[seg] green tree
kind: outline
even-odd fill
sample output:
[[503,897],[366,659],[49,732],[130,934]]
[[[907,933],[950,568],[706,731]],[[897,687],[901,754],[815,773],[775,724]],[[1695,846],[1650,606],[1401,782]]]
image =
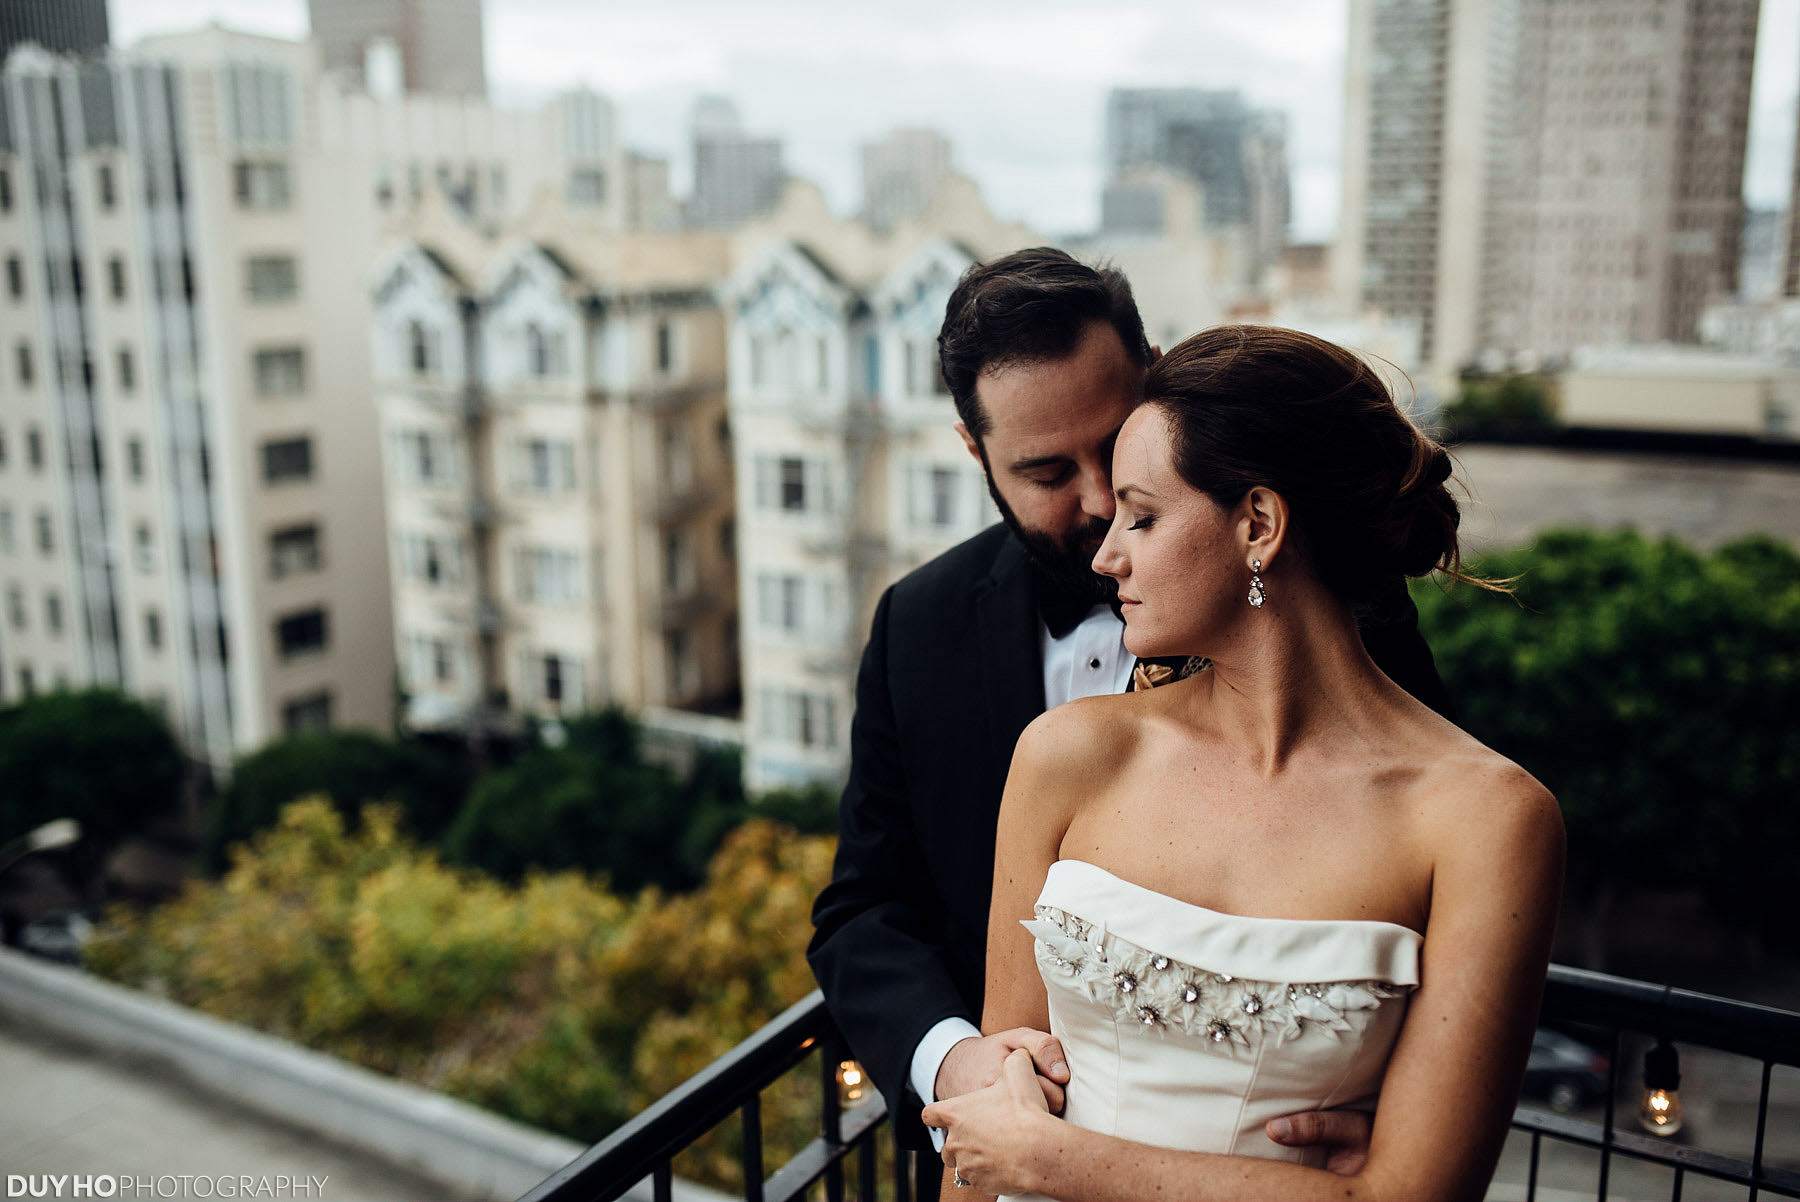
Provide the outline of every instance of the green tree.
[[1550,383],[1542,376],[1510,373],[1499,377],[1467,377],[1462,382],[1457,398],[1444,407],[1441,417],[1455,434],[1462,437],[1515,434],[1549,428],[1557,423],[1557,405]]
[[428,842],[440,838],[460,808],[467,787],[465,773],[453,749],[438,747],[417,739],[391,740],[356,729],[293,735],[278,739],[239,760],[233,767],[230,783],[211,806],[203,838],[202,861],[211,872],[224,869],[227,847],[275,825],[283,808],[297,799],[318,795],[329,798],[343,816],[354,822],[364,803],[387,800],[400,805],[411,833]]
[[1423,630],[1470,731],[1538,776],[1560,798],[1569,829],[1569,890],[1591,915],[1587,959],[1598,967],[1607,909],[1623,888],[1697,887],[1717,909],[1773,940],[1792,940],[1786,878],[1800,857],[1800,811],[1790,800],[1800,769],[1800,650],[1800,556],[1768,538],[1751,538],[1704,556],[1673,540],[1652,541],[1630,532],[1557,531],[1543,534],[1533,546],[1482,559],[1476,569],[1490,576],[1517,576],[1516,598],[1468,589],[1449,594],[1424,581],[1413,588]]
[[604,874],[615,888],[630,893],[652,883],[671,890],[686,890],[700,883],[713,850],[746,816],[735,755],[702,751],[685,779],[666,765],[645,758],[637,724],[621,711],[613,710],[569,719],[559,746],[540,745],[480,780],[445,838],[445,851],[453,859],[507,879],[519,879],[530,869],[553,871],[575,869]]
[[95,867],[107,850],[177,810],[186,762],[164,719],[133,699],[109,689],[44,694],[0,710],[0,843],[57,818],[74,818],[84,831],[78,859],[83,873]]

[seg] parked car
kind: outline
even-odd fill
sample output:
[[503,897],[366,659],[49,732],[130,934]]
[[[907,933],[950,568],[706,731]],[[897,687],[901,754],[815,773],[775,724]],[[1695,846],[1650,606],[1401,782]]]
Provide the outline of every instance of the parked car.
[[1524,1098],[1543,1100],[1556,1113],[1567,1113],[1584,1107],[1605,1097],[1609,1081],[1610,1060],[1607,1054],[1563,1033],[1541,1027],[1534,1033],[1521,1093]]

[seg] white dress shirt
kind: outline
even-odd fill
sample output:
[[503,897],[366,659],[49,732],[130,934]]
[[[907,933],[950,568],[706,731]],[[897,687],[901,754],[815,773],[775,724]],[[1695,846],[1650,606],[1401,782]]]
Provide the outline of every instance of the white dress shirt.
[[[1040,617],[1039,636],[1046,710],[1076,698],[1127,691],[1135,659],[1123,645],[1124,623],[1109,607],[1100,603],[1075,628],[1060,638],[1053,638]],[[930,1029],[917,1045],[911,1064],[910,1082],[918,1096],[928,1104],[936,1101],[935,1082],[945,1057],[958,1042],[982,1034],[977,1027],[959,1016],[944,1019]],[[944,1133],[933,1128],[930,1132],[935,1147],[942,1152]]]

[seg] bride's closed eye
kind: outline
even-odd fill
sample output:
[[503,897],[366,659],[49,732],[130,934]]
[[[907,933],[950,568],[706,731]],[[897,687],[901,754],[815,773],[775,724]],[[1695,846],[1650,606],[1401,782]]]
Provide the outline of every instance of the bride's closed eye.
[[1153,525],[1156,519],[1154,515],[1145,515],[1128,526],[1128,530],[1134,531],[1147,529]]

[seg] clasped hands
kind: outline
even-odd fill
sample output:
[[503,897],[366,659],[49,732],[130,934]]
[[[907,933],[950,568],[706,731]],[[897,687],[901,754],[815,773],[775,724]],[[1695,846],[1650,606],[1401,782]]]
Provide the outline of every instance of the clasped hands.
[[[1024,1027],[955,1044],[940,1068],[936,1083],[937,1101],[922,1111],[925,1125],[946,1131],[943,1159],[962,1181],[991,1196],[1040,1192],[1041,1155],[1053,1144],[1070,1074],[1059,1040],[1047,1033]],[[1332,1150],[1325,1168],[1340,1175],[1356,1174],[1366,1162],[1372,1122],[1369,1115],[1353,1110],[1303,1112],[1270,1120],[1264,1129],[1271,1141],[1288,1146],[1326,1146]]]

